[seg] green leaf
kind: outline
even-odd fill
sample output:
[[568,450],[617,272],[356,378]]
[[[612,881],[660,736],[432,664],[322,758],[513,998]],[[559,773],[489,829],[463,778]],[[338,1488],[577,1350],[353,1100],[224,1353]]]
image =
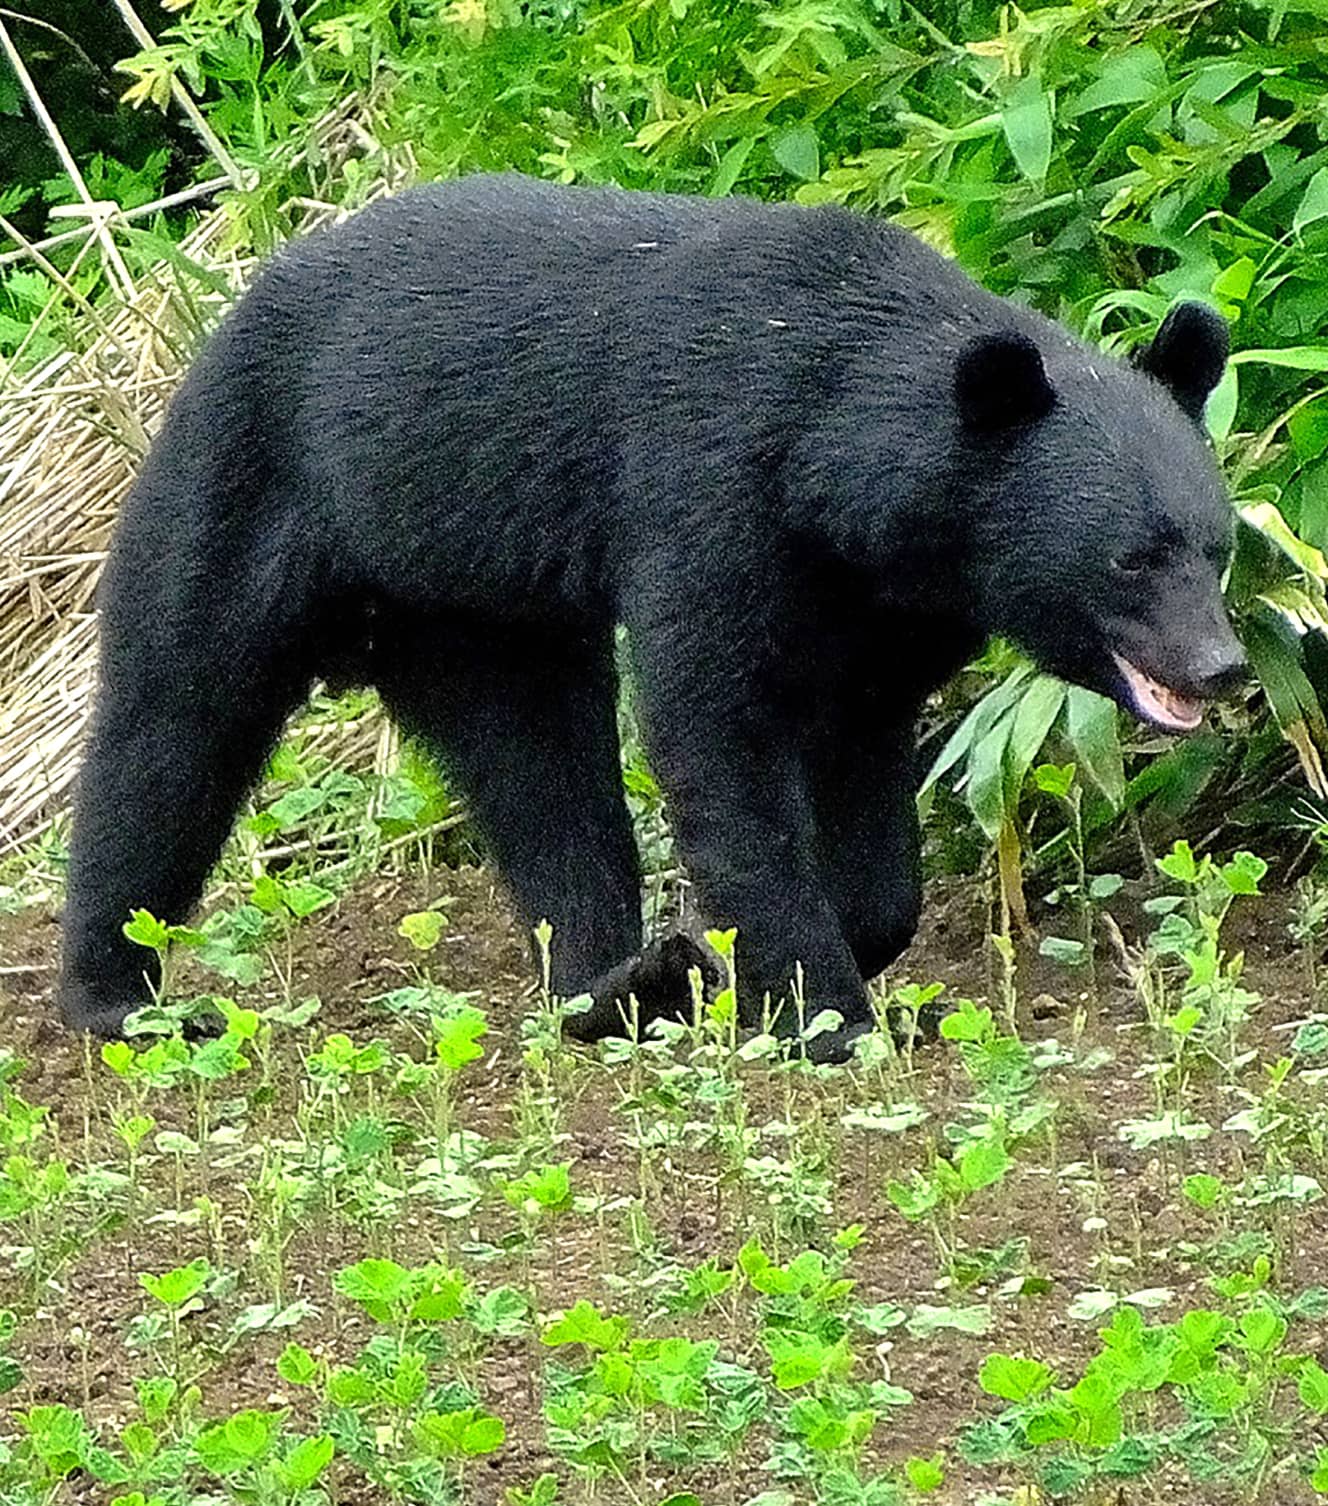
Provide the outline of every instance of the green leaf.
[[283,896],[286,906],[297,919],[302,919],[334,902],[336,897],[331,891],[313,882],[286,883]]
[[1050,100],[1044,91],[1039,76],[1034,73],[1022,78],[1007,94],[1000,107],[1001,123],[1005,138],[1016,164],[1023,176],[1039,187],[1045,179],[1050,162],[1052,147],[1052,116]]
[[984,1303],[961,1307],[936,1306],[920,1303],[915,1308],[905,1327],[914,1338],[927,1339],[942,1328],[980,1336],[990,1331],[993,1320],[991,1305]]
[[293,1492],[302,1492],[310,1489],[331,1461],[335,1453],[334,1439],[329,1434],[301,1440],[281,1462],[279,1471],[286,1489]]
[[1298,1393],[1303,1405],[1320,1415],[1328,1413],[1328,1373],[1315,1359],[1308,1359],[1302,1364],[1298,1378]]
[[808,182],[816,180],[820,175],[820,151],[818,135],[813,125],[803,122],[791,126],[776,134],[771,141],[771,149],[778,164],[791,175]]
[[969,999],[957,1000],[954,1009],[940,1020],[940,1033],[943,1039],[956,1042],[982,1043],[990,1040],[994,1033],[994,1023],[991,1009],[986,1006],[978,1007]]
[[165,953],[169,943],[169,930],[166,924],[155,917],[147,909],[136,909],[131,912],[131,919],[123,925],[123,933],[129,941],[160,953]]
[[210,1473],[222,1477],[238,1473],[263,1459],[270,1451],[280,1419],[280,1414],[252,1409],[237,1414],[223,1422],[202,1429],[194,1441],[194,1449],[201,1465]]
[[317,1364],[311,1353],[301,1345],[291,1342],[286,1347],[278,1358],[276,1366],[279,1376],[289,1384],[301,1386],[307,1386],[312,1383],[317,1373]]
[[1119,810],[1124,802],[1126,786],[1122,752],[1119,740],[1119,717],[1115,703],[1105,697],[1079,687],[1069,687],[1066,699],[1066,733],[1079,764],[1115,810]]
[[1239,1322],[1239,1341],[1242,1347],[1252,1354],[1269,1354],[1280,1345],[1287,1332],[1287,1320],[1270,1308],[1256,1307],[1241,1315]]
[[368,1258],[335,1273],[333,1280],[334,1289],[366,1309],[377,1321],[391,1321],[391,1313],[409,1301],[415,1284],[411,1273],[394,1261],[382,1258]]
[[1183,1194],[1199,1208],[1207,1210],[1215,1206],[1224,1189],[1224,1184],[1221,1178],[1207,1173],[1194,1173],[1185,1177],[1182,1186]]
[[168,1308],[176,1309],[185,1305],[202,1289],[211,1273],[211,1267],[206,1257],[198,1257],[187,1265],[176,1268],[159,1276],[145,1273],[140,1276],[140,1283],[150,1294]]
[[1166,65],[1156,51],[1147,46],[1135,46],[1107,56],[1101,64],[1098,78],[1080,93],[1064,112],[1069,119],[1094,111],[1124,105],[1142,104],[1153,99],[1167,87]]
[[1307,226],[1328,217],[1328,168],[1320,168],[1310,179],[1292,220],[1293,233],[1298,237]]
[[1328,372],[1328,346],[1297,346],[1278,349],[1246,349],[1233,353],[1230,359],[1232,365],[1263,364],[1281,368],[1313,372]]
[[280,823],[280,828],[284,831],[300,826],[326,802],[327,792],[323,789],[307,786],[290,791],[276,800],[267,808],[270,815]]
[[1254,284],[1258,270],[1257,264],[1251,257],[1240,257],[1226,267],[1212,282],[1211,289],[1215,298],[1240,303],[1248,296]]
[[461,1274],[431,1266],[424,1272],[416,1274],[412,1284],[415,1294],[408,1310],[409,1318],[423,1322],[446,1322],[458,1317],[462,1314],[467,1285],[465,1278]]
[[1080,940],[1046,935],[1040,943],[1039,954],[1068,967],[1084,966],[1089,959],[1086,944]]
[[467,1063],[484,1057],[484,1050],[477,1042],[487,1033],[487,1020],[482,1012],[470,1006],[466,1006],[455,1013],[436,1021],[434,1049],[437,1059],[447,1069],[455,1071]]
[[398,925],[398,933],[410,942],[415,949],[429,952],[439,944],[445,924],[445,916],[435,909],[406,914]]
[[919,804],[924,806],[932,786],[962,759],[971,759],[975,750],[995,725],[1009,713],[1019,697],[1022,687],[1033,674],[1032,666],[1022,663],[996,687],[987,693],[969,713],[947,742],[928,773],[919,796]]
[[1024,1403],[1043,1393],[1054,1382],[1054,1373],[1049,1366],[1038,1360],[1017,1356],[993,1354],[985,1360],[979,1373],[979,1384],[986,1393],[1014,1403]]
[[1014,709],[987,732],[972,750],[967,761],[965,795],[968,805],[990,843],[995,843],[1006,818],[1008,803],[1011,793],[1007,779],[1007,757],[1017,709]]
[[990,1138],[971,1142],[961,1153],[958,1159],[958,1168],[965,1192],[974,1192],[994,1184],[1003,1178],[1010,1165],[1010,1159],[1002,1140]]
[[710,197],[724,197],[730,193],[738,180],[756,143],[757,137],[748,136],[739,140],[730,147],[721,159],[707,192]]
[[1232,895],[1256,895],[1260,893],[1259,884],[1268,871],[1268,863],[1257,855],[1246,850],[1241,850],[1227,863],[1222,865],[1218,872]]
[[476,1406],[449,1412],[425,1412],[415,1422],[415,1435],[428,1451],[444,1458],[465,1459],[491,1453],[501,1447],[505,1439],[505,1425],[500,1418],[483,1412]]
[[1227,439],[1234,424],[1239,404],[1239,374],[1237,368],[1228,364],[1217,386],[1208,397],[1205,407],[1205,423],[1211,437],[1220,444]]
[[939,1489],[944,1483],[945,1477],[942,1454],[938,1453],[929,1458],[913,1456],[906,1459],[904,1467],[906,1476],[913,1489],[924,1494]]
[[1156,861],[1156,866],[1165,875],[1187,885],[1194,884],[1198,876],[1198,867],[1190,844],[1183,839],[1178,839],[1174,844],[1171,853]]
[[517,1338],[530,1328],[530,1313],[529,1300],[523,1292],[513,1286],[499,1286],[485,1293],[474,1309],[472,1321],[476,1330],[482,1334]]
[[622,1316],[604,1317],[594,1305],[582,1299],[547,1326],[541,1336],[541,1343],[551,1347],[579,1343],[594,1351],[607,1351],[619,1348],[629,1330],[629,1318]]
[[1053,677],[1040,675],[1030,685],[1018,704],[1015,714],[1006,755],[1006,767],[1010,805],[1017,800],[1019,789],[1065,702],[1068,686]]
[[1040,791],[1064,800],[1068,799],[1073,788],[1076,766],[1072,762],[1064,765],[1044,764],[1034,769],[1033,776],[1036,786]]

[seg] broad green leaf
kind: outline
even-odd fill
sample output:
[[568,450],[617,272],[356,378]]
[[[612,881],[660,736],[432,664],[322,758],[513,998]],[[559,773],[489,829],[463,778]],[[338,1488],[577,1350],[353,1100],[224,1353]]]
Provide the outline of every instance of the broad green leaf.
[[311,1385],[317,1374],[317,1363],[311,1353],[303,1346],[297,1343],[290,1342],[276,1361],[278,1374],[289,1384],[304,1386]]
[[335,1445],[332,1436],[323,1435],[301,1440],[287,1455],[280,1465],[280,1474],[287,1489],[294,1492],[308,1491],[315,1483],[331,1461],[335,1453]]
[[487,1020],[482,1012],[470,1006],[466,1006],[436,1022],[434,1050],[438,1061],[449,1070],[456,1071],[469,1062],[482,1058],[485,1050],[477,1043],[487,1032]]
[[925,1493],[937,1490],[944,1484],[945,1476],[942,1455],[938,1453],[928,1458],[913,1456],[906,1459],[904,1469],[909,1483],[916,1492]]
[[1067,687],[1062,681],[1049,676],[1040,676],[1035,679],[1021,698],[1015,715],[1006,756],[1008,798],[1013,803],[1033,761],[1040,750],[1066,699]]
[[211,1273],[211,1267],[206,1257],[198,1257],[187,1265],[176,1268],[159,1276],[144,1273],[140,1277],[140,1283],[150,1294],[168,1308],[180,1308],[202,1290]]
[[1068,118],[1111,107],[1144,103],[1155,98],[1167,86],[1166,66],[1158,53],[1148,46],[1136,46],[1106,57],[1100,65],[1099,76],[1074,99],[1065,112]]
[[399,923],[398,931],[416,950],[429,951],[438,946],[446,921],[444,915],[435,909],[406,914]]
[[251,1409],[236,1414],[225,1421],[203,1429],[194,1440],[194,1449],[203,1467],[211,1473],[223,1477],[251,1467],[266,1456],[271,1449],[282,1414]]
[[1200,1209],[1210,1209],[1215,1206],[1224,1189],[1224,1183],[1219,1177],[1205,1173],[1196,1173],[1186,1176],[1182,1185],[1183,1194]]
[[1322,1415],[1328,1412],[1328,1373],[1315,1359],[1308,1359],[1302,1364],[1298,1378],[1298,1394],[1304,1405],[1311,1410]]
[[605,1318],[593,1304],[583,1299],[546,1326],[540,1341],[550,1347],[579,1343],[592,1350],[605,1351],[619,1348],[630,1326],[628,1317],[617,1315]]
[[1328,168],[1320,168],[1310,179],[1293,217],[1292,226],[1294,232],[1298,237],[1307,226],[1328,217]]
[[1079,764],[1116,811],[1124,804],[1126,786],[1122,751],[1119,740],[1119,717],[1115,703],[1106,697],[1073,685],[1066,695],[1066,733]]
[[979,1336],[989,1332],[993,1321],[992,1309],[987,1302],[963,1307],[936,1306],[919,1302],[907,1323],[907,1331],[916,1339],[927,1339],[942,1328]]
[[332,1284],[339,1293],[363,1306],[382,1321],[381,1313],[395,1308],[408,1301],[414,1286],[412,1274],[393,1260],[381,1258],[368,1258],[335,1273]]
[[785,171],[804,181],[813,181],[820,176],[820,148],[816,128],[809,123],[801,122],[778,133],[771,139],[771,149],[776,160]]
[[1010,1158],[1002,1141],[994,1138],[973,1141],[961,1153],[958,1159],[958,1167],[965,1192],[974,1192],[994,1184],[1002,1179],[1010,1165]]
[[1026,1402],[1039,1395],[1053,1383],[1055,1376],[1050,1367],[1038,1360],[1017,1356],[993,1354],[985,1360],[979,1373],[979,1385],[989,1394],[1016,1403]]
[[131,914],[131,919],[122,926],[123,933],[127,939],[134,943],[159,952],[164,952],[169,944],[169,930],[166,924],[158,919],[145,909],[135,909]]
[[1328,372],[1328,346],[1297,346],[1278,349],[1246,349],[1233,353],[1230,359],[1232,365],[1263,364],[1281,368],[1313,372]]
[[1023,176],[1035,184],[1041,185],[1047,174],[1052,150],[1052,120],[1051,103],[1036,73],[1028,75],[1015,84],[1001,104],[1000,115],[1003,132],[1015,162]]

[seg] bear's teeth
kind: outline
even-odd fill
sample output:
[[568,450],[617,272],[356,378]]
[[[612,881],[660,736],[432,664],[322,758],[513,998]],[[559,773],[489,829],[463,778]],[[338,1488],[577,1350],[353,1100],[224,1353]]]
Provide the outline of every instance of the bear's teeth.
[[1141,717],[1167,730],[1188,731],[1198,726],[1202,718],[1203,705],[1198,699],[1183,694],[1159,682],[1119,654],[1112,654],[1128,685],[1135,709]]

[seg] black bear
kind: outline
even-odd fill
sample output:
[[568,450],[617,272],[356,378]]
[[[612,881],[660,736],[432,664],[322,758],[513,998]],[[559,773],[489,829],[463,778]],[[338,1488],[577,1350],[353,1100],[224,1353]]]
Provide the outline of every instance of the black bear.
[[482,176],[408,191],[278,253],[215,335],[181,389],[124,510],[101,586],[101,685],[75,809],[61,1001],[69,1024],[111,1034],[146,996],[143,954],[121,936],[131,906],[183,921],[286,718],[316,678],[356,673],[376,686],[392,715],[450,765],[526,922],[552,921],[554,988],[595,995],[582,1035],[620,1030],[619,999],[634,987],[652,1011],[676,1000],[695,950],[677,939],[643,952],[638,855],[623,798],[616,720],[615,625],[625,625],[645,738],[704,917],[738,927],[743,1018],[786,1000],[799,964],[806,1012],[833,1006],[846,1022],[815,1050],[839,1058],[871,1020],[865,984],[908,944],[920,911],[913,730],[922,702],[993,633],[1006,634],[1049,670],[1109,695],[1162,728],[1187,729],[1243,664],[1220,594],[1232,515],[1199,421],[1226,359],[1225,325],[1199,304],[1175,308],[1134,368],[1100,355],[1037,314],[996,298],[900,228],[838,209],[672,197]]

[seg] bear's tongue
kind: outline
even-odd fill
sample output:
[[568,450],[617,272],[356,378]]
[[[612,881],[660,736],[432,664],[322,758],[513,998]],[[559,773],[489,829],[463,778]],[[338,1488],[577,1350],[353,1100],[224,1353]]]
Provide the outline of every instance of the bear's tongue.
[[1203,706],[1201,701],[1173,690],[1159,682],[1118,654],[1113,653],[1113,658],[1129,686],[1136,711],[1141,717],[1166,730],[1189,731],[1198,726],[1202,718]]

